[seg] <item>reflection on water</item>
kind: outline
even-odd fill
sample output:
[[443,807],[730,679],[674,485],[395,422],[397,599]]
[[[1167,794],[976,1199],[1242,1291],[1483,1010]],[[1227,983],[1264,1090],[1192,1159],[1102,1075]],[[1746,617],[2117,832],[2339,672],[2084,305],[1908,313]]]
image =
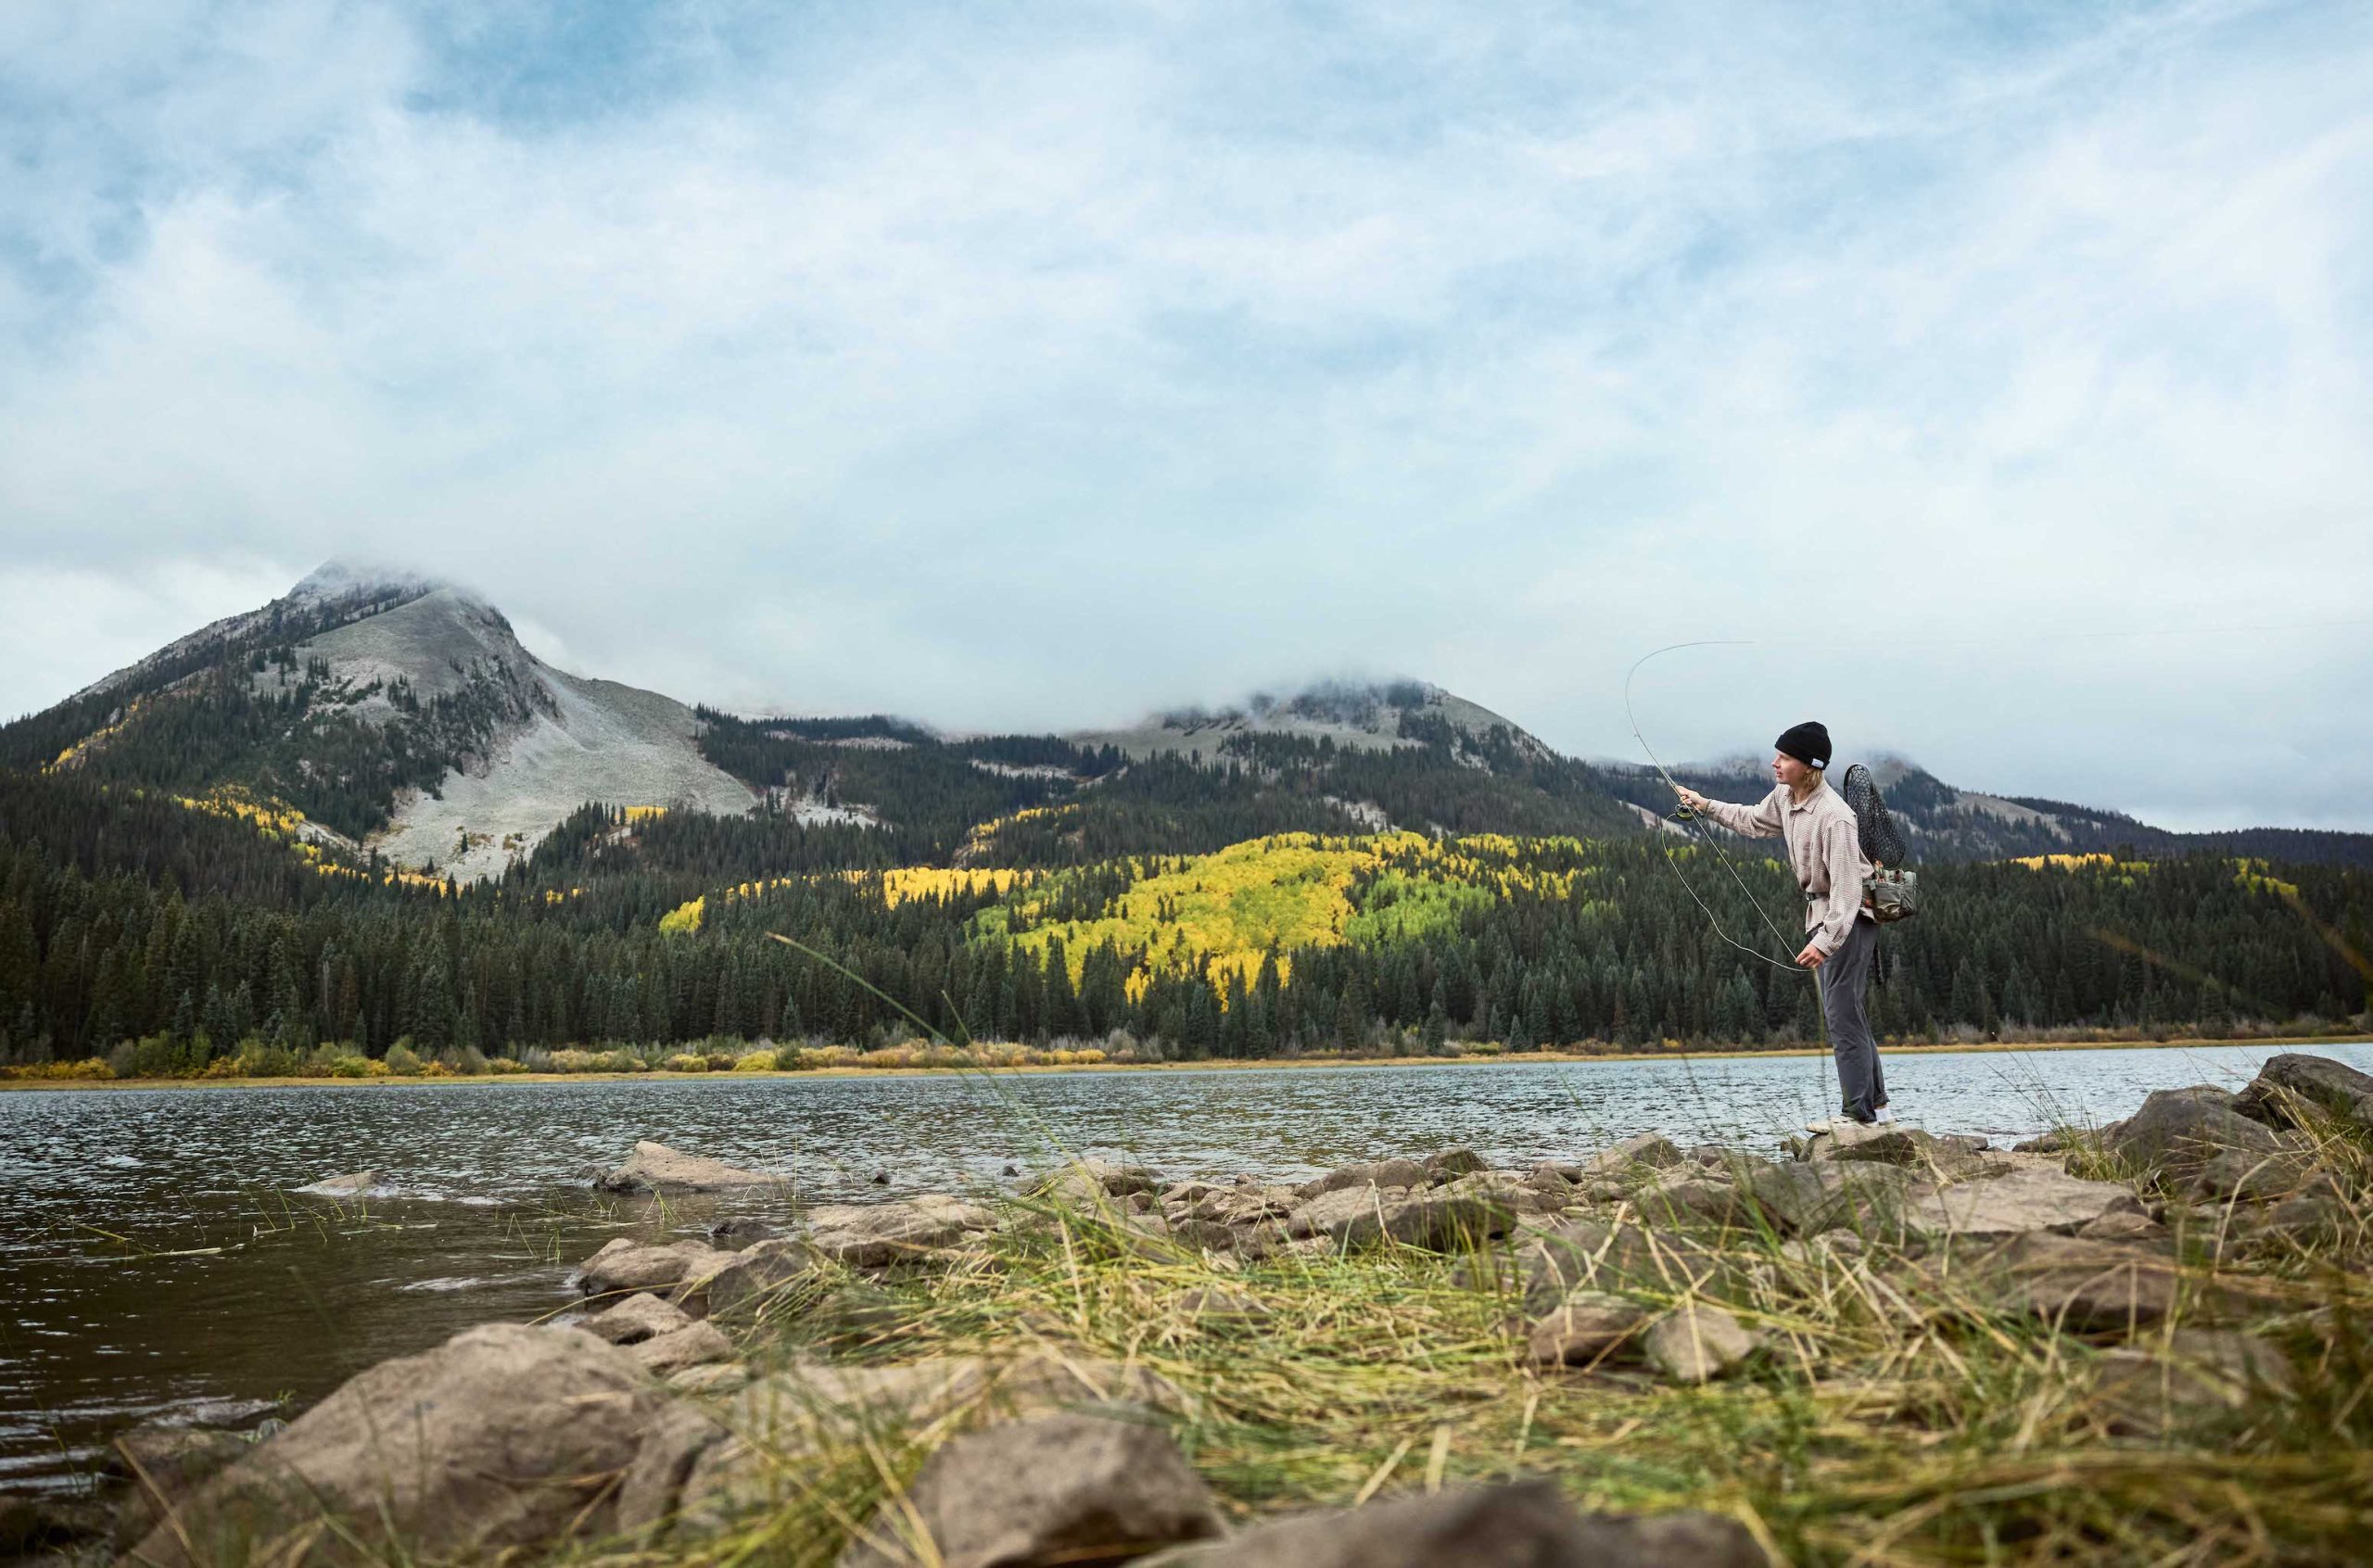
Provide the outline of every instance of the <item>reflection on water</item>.
[[[1583,1064],[1520,1063],[1008,1077],[865,1078],[43,1092],[0,1094],[0,1488],[74,1485],[120,1428],[156,1418],[236,1425],[310,1404],[364,1365],[430,1346],[470,1323],[564,1310],[566,1268],[624,1225],[696,1232],[728,1213],[996,1183],[1006,1164],[1042,1165],[1056,1149],[1124,1156],[1174,1174],[1298,1176],[1354,1160],[1465,1144],[1502,1166],[1578,1155],[1639,1131],[1765,1147],[1834,1102],[1829,1064],[1821,1058],[1763,1058]],[[2056,1120],[2104,1120],[2127,1114],[2149,1090],[2210,1081],[2239,1087],[2273,1046],[1890,1056],[1886,1074],[1898,1115],[1935,1130],[2024,1137]],[[643,1137],[787,1176],[793,1191],[653,1206],[595,1197],[585,1181]],[[361,1202],[299,1195],[322,1177],[369,1170],[378,1178]],[[2373,1070],[2373,1045],[2316,1048]]]

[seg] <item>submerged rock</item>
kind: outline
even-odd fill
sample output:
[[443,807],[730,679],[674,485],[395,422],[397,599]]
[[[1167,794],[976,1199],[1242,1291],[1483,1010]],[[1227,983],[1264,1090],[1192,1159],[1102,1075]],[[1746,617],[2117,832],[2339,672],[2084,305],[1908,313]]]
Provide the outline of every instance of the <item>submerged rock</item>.
[[680,1153],[654,1141],[638,1141],[627,1162],[596,1179],[596,1187],[614,1193],[699,1193],[770,1185],[780,1182],[784,1178],[732,1167],[721,1161]]
[[655,1291],[714,1272],[733,1256],[691,1241],[652,1245],[616,1237],[578,1266],[577,1287],[588,1296],[623,1295],[641,1291]]
[[1222,1529],[1212,1494],[1167,1433],[1141,1423],[1084,1415],[1058,1415],[1000,1424],[949,1443],[930,1455],[902,1500],[882,1509],[839,1561],[843,1568],[894,1568],[920,1561],[955,1568],[1026,1568],[1030,1565],[1116,1562],[1160,1548],[1215,1537]]

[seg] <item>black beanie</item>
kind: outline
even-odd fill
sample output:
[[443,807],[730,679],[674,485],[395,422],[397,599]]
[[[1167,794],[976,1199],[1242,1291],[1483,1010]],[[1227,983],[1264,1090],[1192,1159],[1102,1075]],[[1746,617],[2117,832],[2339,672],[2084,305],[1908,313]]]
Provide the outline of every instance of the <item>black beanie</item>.
[[1774,743],[1776,750],[1796,759],[1815,769],[1825,769],[1831,760],[1832,751],[1829,734],[1821,723],[1808,721],[1791,727],[1781,734]]

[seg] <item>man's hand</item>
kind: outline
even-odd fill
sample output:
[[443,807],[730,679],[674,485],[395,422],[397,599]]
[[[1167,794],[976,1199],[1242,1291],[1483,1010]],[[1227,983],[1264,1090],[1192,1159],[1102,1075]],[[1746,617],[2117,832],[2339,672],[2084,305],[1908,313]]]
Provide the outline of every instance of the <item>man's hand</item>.
[[1808,942],[1796,957],[1796,964],[1805,968],[1817,970],[1824,962],[1827,955],[1821,951],[1815,943]]
[[1676,792],[1681,803],[1694,811],[1703,811],[1709,803],[1707,796],[1686,787],[1676,786]]

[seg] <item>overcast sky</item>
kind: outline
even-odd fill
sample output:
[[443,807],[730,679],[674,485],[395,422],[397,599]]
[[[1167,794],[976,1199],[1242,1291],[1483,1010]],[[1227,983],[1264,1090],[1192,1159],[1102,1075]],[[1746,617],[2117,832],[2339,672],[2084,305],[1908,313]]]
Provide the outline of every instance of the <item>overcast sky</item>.
[[1824,717],[1846,757],[1894,750],[1965,786],[2113,805],[2171,826],[2373,826],[2373,6],[2329,5],[240,5],[10,0],[0,32],[0,714],[35,709],[200,623],[273,597],[325,557],[368,557],[475,584],[554,663],[732,707],[898,712],[954,728],[1075,727],[1319,677],[1415,674],[1499,710],[1568,752],[1638,757],[1620,697],[1634,659],[1689,639],[1755,639],[1656,659],[1635,686],[1643,729],[1668,760],[1758,748],[1797,717]]

